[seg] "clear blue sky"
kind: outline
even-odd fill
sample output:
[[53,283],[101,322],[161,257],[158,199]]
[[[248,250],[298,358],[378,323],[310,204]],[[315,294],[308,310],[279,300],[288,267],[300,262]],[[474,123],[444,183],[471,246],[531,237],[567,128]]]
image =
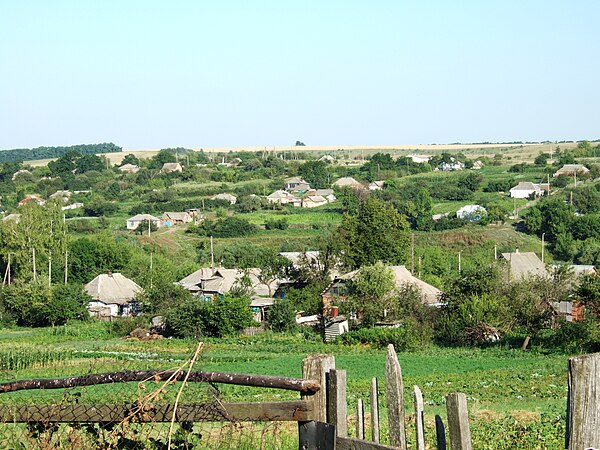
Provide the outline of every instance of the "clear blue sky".
[[348,0],[282,1],[243,1],[3,0],[0,10],[0,149],[112,141],[128,149],[159,148],[171,146],[208,147],[293,145],[297,139],[309,145],[341,145],[400,144],[600,138],[600,26],[600,2],[595,0],[359,1]]

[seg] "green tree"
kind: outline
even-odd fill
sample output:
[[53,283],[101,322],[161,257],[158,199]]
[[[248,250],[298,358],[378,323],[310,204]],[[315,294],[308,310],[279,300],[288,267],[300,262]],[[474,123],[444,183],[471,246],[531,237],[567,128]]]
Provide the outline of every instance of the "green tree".
[[287,299],[276,299],[274,303],[267,311],[267,321],[271,330],[279,332],[288,332],[293,331],[297,327],[295,319],[296,315],[296,310],[293,303]]
[[356,214],[345,214],[339,229],[339,238],[343,257],[345,265],[355,268],[381,261],[391,264],[401,264],[406,260],[409,246],[408,225],[405,217],[398,213],[397,209],[374,197],[368,197],[365,201],[361,201]]
[[376,322],[385,318],[388,310],[391,310],[392,300],[392,293],[395,288],[395,280],[393,271],[381,262],[378,262],[371,266],[363,266],[349,284],[348,287],[349,294],[347,302],[344,308],[356,314],[359,319],[362,326],[371,326]]
[[534,160],[534,164],[535,164],[539,166],[545,166],[547,163],[551,156],[549,153],[540,153]]
[[132,154],[127,154],[123,159],[121,162],[121,165],[128,164],[139,165],[140,163],[139,159],[134,155]]
[[328,164],[324,161],[320,161],[308,161],[299,166],[298,171],[302,178],[309,183],[311,187],[316,189],[327,188],[331,185],[331,177],[328,170]]
[[579,285],[576,291],[576,296],[584,305],[589,311],[597,317],[600,317],[600,277],[596,274],[585,274],[580,279]]

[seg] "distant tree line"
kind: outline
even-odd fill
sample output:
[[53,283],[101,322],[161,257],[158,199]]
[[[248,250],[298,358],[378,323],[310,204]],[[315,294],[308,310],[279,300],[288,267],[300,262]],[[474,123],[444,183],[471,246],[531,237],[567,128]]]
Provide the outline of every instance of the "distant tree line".
[[13,149],[0,151],[0,162],[21,161],[42,159],[55,158],[61,157],[68,152],[77,152],[82,155],[121,152],[123,148],[111,143],[102,143],[98,144],[84,144],[68,146],[39,147],[31,149],[26,148],[22,149]]

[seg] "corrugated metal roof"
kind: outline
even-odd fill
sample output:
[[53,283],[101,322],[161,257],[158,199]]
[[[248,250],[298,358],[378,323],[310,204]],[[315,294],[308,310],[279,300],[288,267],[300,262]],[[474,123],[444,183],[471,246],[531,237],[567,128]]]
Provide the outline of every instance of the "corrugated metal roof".
[[140,286],[120,273],[113,273],[111,274],[101,274],[85,285],[86,292],[95,300],[100,301],[106,304],[115,304],[122,305],[130,302],[135,299],[136,295],[142,290]]
[[503,258],[509,262],[510,270],[512,279],[518,280],[532,276],[548,276],[545,265],[544,265],[534,252],[516,252],[512,253],[502,253]]

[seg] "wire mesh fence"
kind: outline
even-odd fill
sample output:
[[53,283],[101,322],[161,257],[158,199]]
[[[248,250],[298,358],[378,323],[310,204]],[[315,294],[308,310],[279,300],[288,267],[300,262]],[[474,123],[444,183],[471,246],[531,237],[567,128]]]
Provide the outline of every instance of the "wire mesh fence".
[[[38,350],[29,352],[19,349],[0,355],[0,448],[11,449],[188,449],[213,449],[298,448],[297,424],[292,419],[282,414],[283,421],[271,421],[273,414],[264,414],[265,421],[260,421],[262,404],[239,402],[259,397],[256,387],[226,386],[189,375],[201,369],[202,361],[197,352],[190,352],[190,360],[171,361],[142,354],[75,354]],[[46,379],[43,383],[23,384],[24,380]],[[119,381],[127,374],[135,381]],[[297,393],[290,393],[291,397],[299,398]],[[61,383],[48,383],[49,378]],[[102,382],[81,386],[89,382]]]

